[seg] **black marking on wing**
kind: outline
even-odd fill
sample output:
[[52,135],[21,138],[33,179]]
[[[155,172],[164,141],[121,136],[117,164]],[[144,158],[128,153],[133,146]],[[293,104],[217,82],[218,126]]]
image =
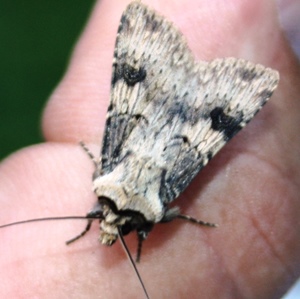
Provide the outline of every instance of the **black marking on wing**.
[[255,68],[251,69],[248,69],[240,68],[239,73],[242,80],[245,81],[250,82],[258,76],[257,71],[256,73]]
[[[101,156],[102,154],[102,170],[105,172],[110,172],[123,158],[124,154],[121,156],[122,147],[125,136],[129,136],[132,131],[139,121],[143,121],[146,126],[148,121],[140,114],[133,115],[123,114],[116,114],[118,115],[109,116],[106,121],[106,130],[104,135]],[[125,155],[127,154],[125,151]]]
[[224,113],[224,109],[221,107],[216,107],[211,111],[210,116],[212,121],[211,125],[212,129],[218,131],[223,132],[225,137],[226,141],[230,139],[242,128],[240,124],[243,118],[242,111],[239,117],[237,118],[232,117]]
[[119,33],[123,31],[129,31],[130,29],[130,19],[126,16],[127,15],[123,13],[121,17],[120,23],[118,29],[117,33],[118,32]]
[[195,149],[191,149],[187,154],[181,155],[178,157],[174,157],[174,159],[177,159],[176,163],[172,169],[172,172],[168,172],[165,178],[164,185],[161,185],[160,191],[161,197],[166,204],[172,201],[189,185],[191,181],[194,177],[204,166],[204,156],[198,154]]
[[169,106],[167,111],[166,112],[166,117],[170,117],[170,119],[177,118],[181,121],[182,125],[183,124],[187,123],[192,126],[198,123],[199,119],[204,117],[206,112],[202,110],[191,105],[187,99],[190,93],[186,92],[181,98],[175,97],[173,101],[172,100],[172,105]]
[[155,15],[148,15],[144,16],[146,17],[145,25],[145,29],[151,32],[155,32],[159,30],[160,28],[161,22],[158,21],[155,17]]
[[114,67],[114,72],[112,78],[112,87],[115,85],[118,80],[123,79],[128,86],[133,86],[137,83],[144,81],[146,77],[146,72],[145,68],[141,67],[137,69],[125,63],[121,64],[119,64],[115,63],[113,67]]
[[144,81],[146,77],[146,71],[145,69],[141,67],[138,69],[136,69],[132,67],[127,64],[124,64],[123,67],[123,77],[128,86],[134,86],[136,83]]

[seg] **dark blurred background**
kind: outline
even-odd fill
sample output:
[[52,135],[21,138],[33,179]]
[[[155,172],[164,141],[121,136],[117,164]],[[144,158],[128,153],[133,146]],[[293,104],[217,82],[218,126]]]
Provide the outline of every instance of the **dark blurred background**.
[[0,0],[0,7],[0,160],[12,152],[25,146],[43,141],[40,126],[41,113],[49,95],[63,75],[73,48],[86,22],[95,0],[53,0],[49,1],[31,0],[22,1]]

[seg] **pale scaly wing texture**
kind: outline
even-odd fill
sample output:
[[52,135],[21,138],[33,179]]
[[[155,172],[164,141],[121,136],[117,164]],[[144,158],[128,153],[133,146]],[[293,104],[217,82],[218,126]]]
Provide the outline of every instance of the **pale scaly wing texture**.
[[236,58],[218,59],[211,62],[196,62],[178,30],[169,22],[141,3],[134,2],[127,7],[122,17],[118,33],[114,57],[111,100],[108,112],[106,127],[102,150],[102,164],[100,165],[102,174],[110,173],[124,159],[131,155],[134,160],[152,161],[148,164],[158,169],[161,174],[159,196],[164,205],[173,200],[183,191],[194,177],[221,148],[243,127],[248,123],[267,101],[278,84],[279,76],[276,71]]

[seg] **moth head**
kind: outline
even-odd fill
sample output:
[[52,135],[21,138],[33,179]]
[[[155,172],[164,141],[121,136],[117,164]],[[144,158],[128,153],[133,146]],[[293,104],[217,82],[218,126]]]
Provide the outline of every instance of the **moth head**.
[[118,210],[114,202],[110,198],[104,197],[99,197],[96,205],[92,211],[86,217],[93,217],[97,216],[100,220],[100,232],[99,241],[103,244],[109,246],[113,245],[118,238],[119,234],[119,229],[123,236],[126,235],[135,230],[139,233],[145,233],[149,232],[152,228],[153,224],[146,221],[146,220],[142,214],[138,212],[130,210]]

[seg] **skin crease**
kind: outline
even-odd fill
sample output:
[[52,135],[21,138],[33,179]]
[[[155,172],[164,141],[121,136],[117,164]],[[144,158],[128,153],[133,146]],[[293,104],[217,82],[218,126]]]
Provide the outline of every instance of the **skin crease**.
[[[223,149],[197,177],[176,202],[185,213],[206,221],[218,223],[219,228],[204,228],[179,220],[166,224],[158,224],[144,243],[141,262],[138,267],[151,298],[280,298],[300,274],[300,208],[299,193],[300,189],[299,126],[300,67],[278,25],[275,2],[270,0],[235,0],[223,1],[194,0],[184,1],[142,1],[149,4],[173,22],[184,34],[197,60],[229,56],[240,57],[274,68],[280,72],[281,80],[279,86],[270,101],[248,126]],[[83,139],[98,156],[109,98],[112,58],[116,32],[121,14],[130,1],[104,0],[97,2],[89,21],[74,51],[67,73],[51,97],[44,111],[43,130],[46,142],[21,150],[7,158],[0,166],[0,187],[1,223],[46,216],[85,215],[97,199],[90,190],[93,165],[77,143]],[[110,248],[100,245],[97,240],[98,230],[96,222],[86,237],[67,247],[63,242],[80,233],[86,223],[79,221],[57,221],[23,225],[0,230],[1,249],[0,262],[0,298],[143,298],[142,290],[119,243]],[[125,238],[133,255],[136,251],[136,236],[132,234]]]

